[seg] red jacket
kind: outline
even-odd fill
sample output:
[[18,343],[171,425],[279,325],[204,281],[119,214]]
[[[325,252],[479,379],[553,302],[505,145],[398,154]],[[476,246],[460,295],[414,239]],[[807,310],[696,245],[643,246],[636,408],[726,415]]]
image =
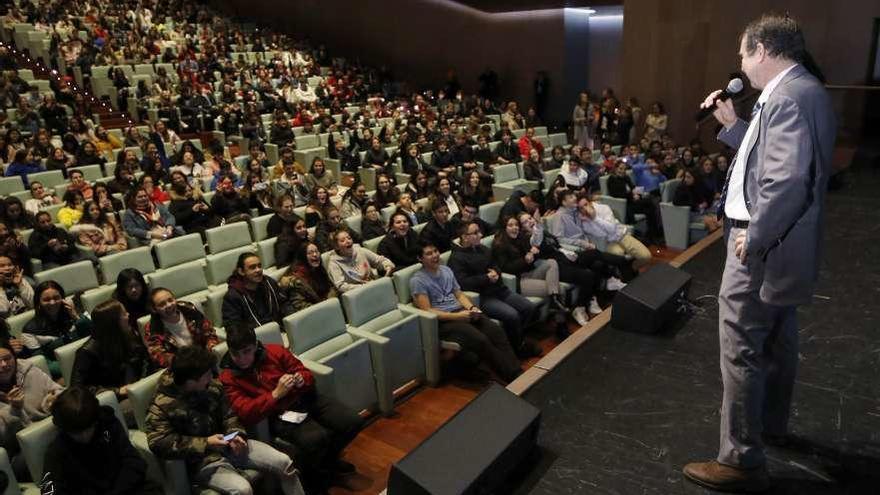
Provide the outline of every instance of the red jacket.
[[544,151],[544,147],[542,143],[537,139],[531,140],[524,134],[519,140],[518,144],[520,153],[524,160],[528,160],[530,151],[532,147],[538,150],[539,158],[543,158]]
[[[243,371],[236,367],[228,353],[223,358],[220,365],[221,369],[220,378],[232,407],[244,425],[251,426],[269,417],[278,415],[293,408],[302,394],[311,391],[314,386],[314,378],[310,371],[290,352],[282,346],[275,344],[264,344],[261,355],[257,356],[251,370]],[[305,382],[302,387],[293,389],[284,397],[276,401],[271,394],[283,374],[293,374],[298,372],[303,376]]]

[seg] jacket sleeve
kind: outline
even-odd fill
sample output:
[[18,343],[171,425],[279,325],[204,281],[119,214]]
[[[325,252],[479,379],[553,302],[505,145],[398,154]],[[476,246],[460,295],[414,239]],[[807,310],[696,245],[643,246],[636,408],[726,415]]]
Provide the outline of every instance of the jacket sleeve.
[[150,236],[148,231],[141,227],[138,223],[134,213],[129,209],[123,213],[123,228],[128,235],[136,238],[149,240]]
[[745,135],[749,124],[742,119],[737,119],[737,122],[729,129],[723,127],[717,136],[718,139],[729,146],[734,149],[738,149]]
[[148,322],[144,329],[146,343],[150,357],[156,365],[162,368],[169,367],[173,354],[165,351],[163,344],[163,337],[156,333],[152,332],[152,322]]
[[174,429],[165,410],[158,405],[155,396],[153,402],[149,408],[145,422],[145,427],[149,448],[157,456],[164,459],[188,459],[205,457],[207,448],[207,437],[188,436],[177,433]]
[[366,256],[369,263],[373,268],[378,270],[380,267],[386,273],[394,270],[395,266],[393,262],[387,258],[381,255],[375,253],[362,247],[364,253]]
[[479,292],[486,288],[490,287],[492,283],[489,279],[487,273],[469,274],[464,263],[456,259],[453,253],[449,260],[448,265],[453,272],[462,290]]
[[243,296],[239,295],[237,291],[230,288],[224,296],[222,304],[222,312],[223,322],[226,324],[233,322],[247,321],[251,318],[245,318],[241,299]]
[[236,384],[235,379],[230,371],[224,370],[220,376],[220,380],[224,387],[225,392],[231,405],[231,407],[245,425],[253,425],[265,419],[273,410],[277,403],[273,396],[271,391],[265,391],[258,396],[254,397],[249,396]]
[[41,495],[72,495],[78,492],[78,488],[74,486],[74,481],[69,478],[65,468],[69,466],[68,453],[57,448],[58,442],[53,442],[45,453],[43,463],[43,476],[39,483],[40,491]]
[[112,488],[107,495],[123,495],[137,492],[137,488],[144,481],[146,474],[146,463],[131,443],[126,432],[116,417],[109,429],[114,446],[113,450],[120,459],[121,466],[115,477]]
[[519,276],[521,274],[531,269],[531,267],[514,247],[510,245],[495,245],[492,250],[494,259],[501,271]]

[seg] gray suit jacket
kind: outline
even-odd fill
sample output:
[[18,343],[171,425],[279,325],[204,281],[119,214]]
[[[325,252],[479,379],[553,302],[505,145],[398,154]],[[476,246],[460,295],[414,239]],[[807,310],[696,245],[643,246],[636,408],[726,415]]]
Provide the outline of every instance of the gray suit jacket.
[[[762,277],[760,296],[765,303],[777,305],[796,305],[810,303],[819,268],[823,222],[824,199],[831,170],[831,160],[836,131],[836,124],[830,100],[824,86],[802,66],[798,64],[785,75],[761,110],[759,131],[753,134],[747,153],[744,197],[751,219],[748,227],[746,248],[752,275]],[[749,125],[740,119],[731,129],[723,129],[717,137],[737,150]]]

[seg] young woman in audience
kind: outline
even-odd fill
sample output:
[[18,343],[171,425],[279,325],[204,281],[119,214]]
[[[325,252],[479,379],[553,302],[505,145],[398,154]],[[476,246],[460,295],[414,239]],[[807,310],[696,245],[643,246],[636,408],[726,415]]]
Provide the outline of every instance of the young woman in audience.
[[410,216],[406,213],[402,211],[398,211],[391,216],[389,221],[387,233],[380,243],[377,251],[380,255],[384,256],[392,261],[396,267],[401,268],[415,264],[419,262],[420,246],[416,232],[412,229],[413,225]]
[[[244,203],[247,208],[245,221],[250,219],[251,210],[257,210],[257,216],[265,215],[272,211],[273,200],[269,182],[263,181],[260,176],[255,173],[249,173],[245,178],[243,186],[237,191],[237,195]],[[215,194],[216,197],[222,194]]]
[[57,215],[58,221],[68,229],[79,221],[83,214],[84,197],[80,191],[68,189],[63,195],[64,206],[58,210]]
[[332,205],[330,199],[330,195],[328,190],[322,186],[317,186],[311,190],[310,199],[305,211],[305,219],[307,227],[315,227],[319,223],[326,218],[327,212]]
[[135,188],[128,196],[128,206],[123,215],[122,227],[128,235],[144,244],[154,244],[161,241],[184,233],[183,229],[177,226],[174,216],[170,213],[165,205],[160,203],[154,203],[150,198],[148,190],[141,184]]
[[455,194],[452,190],[452,182],[450,178],[446,177],[440,177],[438,179],[431,198],[429,199],[429,203],[433,204],[438,201],[446,205],[449,211],[449,216],[451,217],[460,212],[461,209],[460,204]]
[[137,181],[135,177],[135,168],[127,164],[123,163],[123,164],[118,165],[114,171],[114,177],[107,184],[112,192],[125,195],[136,185]]
[[98,257],[127,250],[127,241],[121,227],[115,217],[102,211],[97,202],[89,201],[83,207],[82,216],[77,224],[70,228],[70,233],[76,237],[78,244],[91,249]]
[[132,327],[137,328],[137,320],[140,318],[149,314],[149,299],[148,294],[149,290],[143,274],[135,268],[125,268],[119,272],[116,282],[116,288],[113,294],[113,298],[121,303],[125,308],[130,318]]
[[462,202],[472,202],[479,205],[489,203],[492,196],[492,191],[485,185],[476,169],[465,174],[460,188],[458,193],[459,197]]
[[292,264],[281,278],[279,282],[280,289],[286,291],[293,310],[298,311],[330,298],[337,298],[337,293],[329,278],[327,271],[321,262],[321,256],[317,245],[312,242],[303,242],[299,248],[297,255]]
[[151,317],[144,329],[144,336],[150,356],[157,368],[164,368],[170,366],[175,353],[180,347],[195,345],[210,350],[220,342],[212,324],[191,302],[177,300],[169,289],[163,288],[155,288],[150,292],[151,310]]
[[360,215],[363,206],[367,199],[366,188],[357,178],[355,181],[342,197],[340,208],[341,215],[346,218]]
[[700,182],[704,188],[712,197],[713,201],[720,197],[724,182],[726,177],[716,167],[715,161],[709,157],[704,157],[701,163],[699,174]]
[[363,166],[375,168],[377,174],[382,173],[390,173],[390,156],[383,146],[381,140],[377,137],[373,137],[371,141],[370,147],[366,150],[366,154]]
[[281,233],[285,225],[301,219],[294,213],[295,205],[295,198],[291,195],[286,193],[277,197],[275,203],[274,214],[269,220],[267,226],[267,237],[276,237]]
[[311,192],[318,186],[325,188],[330,196],[336,196],[338,192],[337,178],[334,176],[333,172],[327,169],[323,159],[316,156],[313,159],[309,172],[306,176],[305,181],[305,185]]
[[91,199],[93,195],[93,191],[91,186],[88,181],[85,180],[83,172],[80,170],[71,170],[69,173],[69,178],[70,182],[67,189],[69,191],[78,191],[82,193],[84,199],[87,200]]
[[402,168],[405,173],[410,175],[411,177],[419,172],[427,170],[428,165],[422,158],[421,152],[417,144],[409,144],[406,154],[402,157]]
[[118,220],[118,212],[124,210],[124,205],[122,201],[113,196],[110,188],[102,182],[97,182],[94,187],[94,199],[104,213],[116,216]]
[[239,193],[236,189],[232,180],[227,177],[222,180],[218,185],[216,194],[212,197],[211,206],[212,211],[227,223],[239,221],[245,221],[250,218],[250,209],[247,202]]
[[60,368],[55,360],[55,349],[66,344],[91,335],[93,329],[93,325],[89,318],[78,313],[72,301],[65,299],[65,291],[56,281],[49,280],[38,284],[34,291],[34,318],[27,322],[22,331],[21,340],[24,347],[20,355],[24,357],[41,354],[48,360],[53,376],[60,376]]
[[0,254],[0,318],[4,319],[24,312],[33,308],[34,296],[33,288],[25,277],[24,270],[14,262],[12,258],[5,254]]
[[8,196],[3,202],[3,213],[2,218],[7,227],[17,231],[30,229],[34,228],[34,219],[28,214],[19,198],[12,196]]
[[41,182],[37,181],[31,181],[29,187],[31,194],[31,199],[26,200],[24,204],[25,210],[32,215],[34,215],[40,210],[59,203],[60,201],[54,194],[53,192],[47,191]]
[[28,175],[42,171],[43,169],[39,163],[35,161],[32,153],[26,149],[18,149],[15,153],[13,161],[6,167],[4,175],[7,177],[20,176],[26,188],[28,185]]
[[212,209],[203,199],[201,190],[187,183],[183,182],[172,185],[171,190],[171,201],[169,205],[169,211],[173,215],[178,226],[182,228],[186,234],[199,233],[204,240],[204,232],[209,228],[219,225],[219,221],[213,213]]
[[365,204],[361,213],[361,235],[363,240],[369,240],[386,234],[386,227],[382,220],[380,211],[376,202],[369,200]]
[[[153,203],[158,204],[164,204],[170,201],[170,197],[156,178],[151,175],[145,175],[139,180],[140,185],[146,192]],[[163,178],[163,182],[169,180]],[[167,179],[170,176],[164,175]]]
[[375,193],[372,199],[380,209],[390,205],[396,204],[400,195],[400,189],[396,185],[395,181],[391,175],[383,174],[378,174],[376,178],[376,188]]
[[115,300],[108,300],[98,305],[92,313],[94,325],[92,336],[76,353],[71,374],[71,386],[83,386],[95,394],[109,389],[115,393],[128,422],[133,424],[131,406],[128,400],[128,385],[152,373],[155,369],[150,360],[145,346],[138,332],[130,326],[129,315],[122,304]]
[[280,234],[277,238],[274,249],[276,265],[281,266],[289,264],[293,261],[301,245],[309,240],[308,229],[303,219],[293,214],[289,222],[285,223]]
[[46,170],[60,170],[66,178],[67,175],[67,169],[75,165],[73,158],[65,153],[64,149],[56,147],[52,150],[50,155],[46,162]]
[[8,228],[5,221],[0,220],[0,255],[9,257],[12,262],[23,270],[24,276],[33,277],[33,269],[30,250],[18,233]]
[[660,102],[656,102],[651,105],[651,110],[645,118],[645,137],[650,140],[660,140],[665,133],[668,126],[668,119],[663,106]]
[[690,170],[685,170],[682,181],[676,190],[673,200],[673,204],[677,206],[686,206],[690,208],[691,216],[691,222],[702,222],[710,232],[715,230],[721,226],[712,207],[714,200],[714,194],[706,189],[704,185],[697,179],[694,172]]
[[417,201],[424,198],[428,198],[430,195],[430,191],[427,171],[421,170],[410,175],[410,179],[406,187],[406,191],[410,193],[413,201]]

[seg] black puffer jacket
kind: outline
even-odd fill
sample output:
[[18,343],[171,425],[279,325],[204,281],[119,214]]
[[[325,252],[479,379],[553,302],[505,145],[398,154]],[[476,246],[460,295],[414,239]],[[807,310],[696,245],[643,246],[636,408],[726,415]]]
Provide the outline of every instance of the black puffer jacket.
[[455,247],[449,259],[448,266],[452,269],[459,284],[463,290],[477,292],[482,296],[499,297],[505,296],[508,290],[499,276],[498,281],[492,282],[487,275],[490,268],[496,270],[500,275],[501,271],[492,259],[491,250],[483,245],[469,248]]

